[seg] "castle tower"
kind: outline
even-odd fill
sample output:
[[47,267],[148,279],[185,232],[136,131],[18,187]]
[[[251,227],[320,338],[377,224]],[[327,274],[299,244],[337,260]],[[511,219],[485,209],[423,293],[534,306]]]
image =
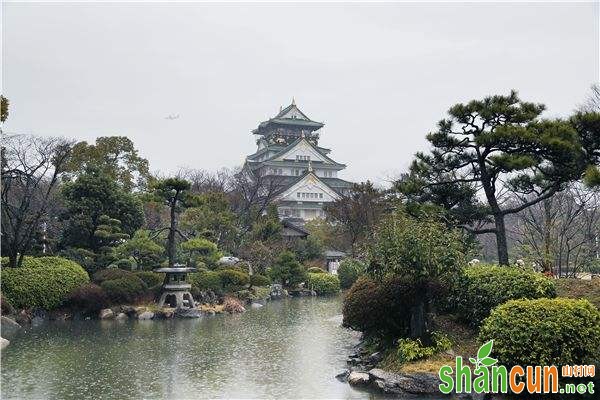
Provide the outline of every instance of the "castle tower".
[[334,201],[349,191],[352,184],[338,177],[338,173],[346,167],[329,157],[330,149],[319,146],[320,130],[325,124],[309,119],[293,102],[284,108],[274,117],[261,123],[252,133],[257,136],[257,151],[246,158],[245,167],[258,176],[273,183],[277,188],[277,194],[274,201],[281,217],[308,220],[325,216],[323,210],[325,204]]

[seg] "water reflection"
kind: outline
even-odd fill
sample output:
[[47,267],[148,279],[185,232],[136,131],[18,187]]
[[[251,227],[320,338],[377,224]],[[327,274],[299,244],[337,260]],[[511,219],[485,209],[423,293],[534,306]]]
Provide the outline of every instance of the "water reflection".
[[355,334],[340,328],[340,298],[305,298],[273,302],[264,307],[238,315],[209,317],[198,320],[148,321],[119,322],[115,321],[93,321],[54,323],[20,333],[2,353],[2,398],[92,398],[96,399],[169,398],[370,398],[369,394],[355,390],[333,378],[345,365],[345,360],[357,338]]

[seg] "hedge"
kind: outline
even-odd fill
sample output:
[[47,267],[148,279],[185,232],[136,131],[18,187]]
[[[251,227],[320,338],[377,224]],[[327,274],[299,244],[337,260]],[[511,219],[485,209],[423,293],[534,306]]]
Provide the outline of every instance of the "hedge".
[[337,272],[340,282],[341,288],[346,289],[350,288],[358,278],[358,277],[364,273],[365,267],[360,261],[352,259],[345,259],[341,262]]
[[308,273],[308,278],[307,282],[310,289],[315,291],[319,295],[326,295],[338,293],[340,290],[340,283],[339,279],[336,275],[324,273]]
[[110,300],[115,303],[133,303],[142,297],[147,291],[148,287],[141,279],[133,274],[126,277],[104,281],[100,285]]
[[148,271],[139,271],[134,273],[137,277],[141,279],[147,286],[147,287],[152,288],[162,284],[164,280],[164,274]]
[[328,272],[319,267],[309,267],[307,270],[308,273],[325,273]]
[[361,276],[345,294],[343,305],[343,325],[362,332],[367,336],[394,338],[402,337],[407,335],[410,327],[410,309],[414,304],[415,294],[415,286],[401,278],[389,278],[381,282],[377,282],[365,276]]
[[83,312],[85,315],[94,314],[109,306],[109,300],[104,290],[99,286],[92,283],[87,283],[73,290],[69,295],[66,301],[66,304],[75,309]]
[[72,290],[90,281],[86,271],[78,264],[72,261],[58,257],[41,257],[37,258],[25,257],[22,267],[14,268],[2,268],[1,281],[2,293],[13,306],[19,308],[26,308],[37,307],[48,310],[56,308],[64,302]]
[[557,298],[556,299],[512,300],[496,308],[484,322],[480,331],[479,339],[482,343],[494,338],[493,353],[500,363],[508,366],[517,365],[591,365],[600,361],[600,311],[587,300]]
[[105,281],[117,279],[130,277],[131,276],[135,276],[133,272],[117,268],[109,268],[100,270],[93,274],[92,281],[98,284],[102,284]]
[[479,326],[482,320],[488,316],[492,309],[509,300],[524,298],[528,299],[545,298],[552,298],[556,296],[556,289],[553,281],[542,274],[532,271],[526,271],[515,267],[483,265],[479,265],[465,268],[455,286],[453,293],[450,297],[450,303],[454,305],[459,316],[473,326]]
[[221,280],[219,275],[216,271],[202,270],[199,272],[188,274],[188,280],[192,286],[192,288],[198,291],[203,291],[210,290],[218,294],[222,292]]
[[263,275],[257,274],[255,274],[250,276],[250,285],[253,286],[269,286],[271,283],[271,279]]
[[241,289],[245,286],[249,284],[250,279],[248,274],[244,272],[238,270],[230,269],[224,269],[217,272],[221,281],[221,285],[226,292],[231,292],[236,291]]

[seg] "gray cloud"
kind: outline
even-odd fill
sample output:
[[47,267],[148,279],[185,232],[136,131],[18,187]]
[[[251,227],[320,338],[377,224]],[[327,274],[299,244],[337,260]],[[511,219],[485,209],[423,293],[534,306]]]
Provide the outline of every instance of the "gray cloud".
[[[369,4],[225,4],[8,4],[4,4],[4,92],[12,101],[11,115],[4,129],[11,132],[59,135],[89,140],[102,135],[126,135],[133,139],[154,170],[171,171],[181,166],[211,169],[239,165],[256,148],[250,131],[291,101],[292,96],[309,117],[326,123],[320,144],[333,149],[332,157],[349,165],[343,176],[351,180],[373,179],[379,181],[406,168],[414,152],[426,148],[424,137],[452,104],[517,88],[524,99],[547,103],[547,116],[567,116],[584,98],[591,83],[598,80],[598,6],[593,4]],[[177,120],[164,119],[168,114],[180,114]]]

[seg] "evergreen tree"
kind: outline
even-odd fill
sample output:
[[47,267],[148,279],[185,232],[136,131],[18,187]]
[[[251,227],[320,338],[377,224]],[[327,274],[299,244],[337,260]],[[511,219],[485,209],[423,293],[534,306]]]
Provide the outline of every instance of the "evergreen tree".
[[95,254],[98,259],[99,266],[106,266],[106,262],[111,262],[112,250],[107,250],[116,246],[142,226],[144,217],[141,202],[133,195],[124,191],[114,180],[97,168],[90,167],[73,182],[67,184],[63,187],[62,194],[65,201],[65,211],[61,217],[66,224],[62,234],[61,245],[63,249],[71,248],[88,250]]
[[[411,188],[421,188],[423,196],[444,205],[444,201],[459,196],[450,202],[459,205],[463,202],[476,209],[475,218],[489,217],[493,222],[493,227],[469,227],[469,218],[462,219],[462,227],[474,233],[492,233],[496,236],[498,259],[501,264],[508,264],[508,254],[505,221],[507,215],[516,213],[553,195],[564,188],[565,183],[580,179],[592,159],[582,145],[582,135],[571,122],[559,120],[550,121],[538,119],[544,109],[543,105],[521,101],[514,90],[508,96],[497,95],[453,106],[448,112],[450,118],[439,121],[437,130],[427,135],[427,139],[433,147],[430,153],[417,153],[415,162],[411,166],[409,180]],[[518,204],[505,204],[503,194],[508,190],[523,200]],[[473,197],[474,191],[481,192],[486,202],[482,208]],[[441,196],[431,196],[441,189]],[[590,147],[598,145],[591,142]]]

